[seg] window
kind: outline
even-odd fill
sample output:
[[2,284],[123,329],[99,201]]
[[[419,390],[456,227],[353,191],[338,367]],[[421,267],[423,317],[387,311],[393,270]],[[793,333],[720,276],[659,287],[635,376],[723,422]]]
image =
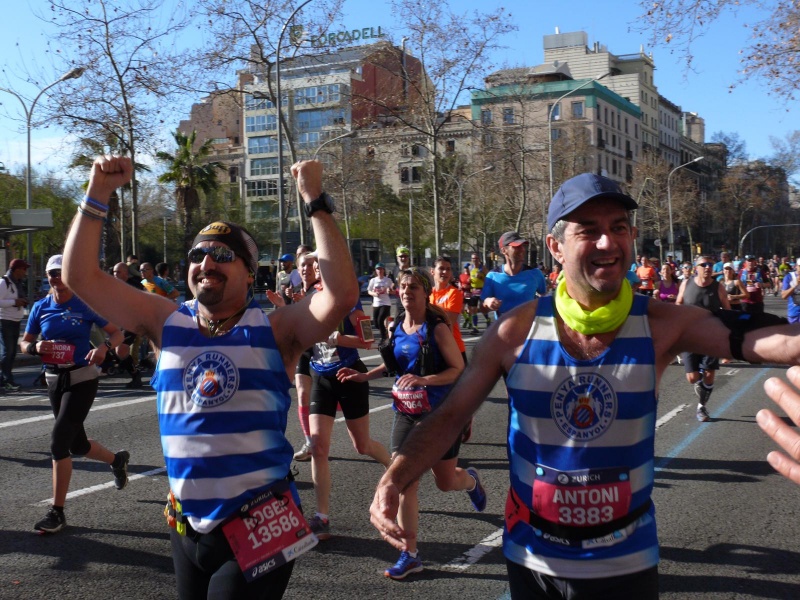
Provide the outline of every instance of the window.
[[276,175],[279,173],[278,166],[278,158],[261,158],[251,160],[250,165],[250,172],[251,176]]
[[315,148],[320,145],[320,131],[311,131],[309,132],[302,132],[297,134],[297,143],[299,148],[309,149],[310,148]]
[[407,167],[402,167],[400,171],[400,182],[403,184],[407,184],[409,181],[409,168]]
[[368,146],[366,150],[366,155],[369,160],[370,160],[374,159],[375,155],[375,150],[374,146]]
[[617,147],[617,136],[614,134],[612,134],[612,138],[611,145],[614,149],[615,148]]
[[277,152],[278,148],[276,138],[272,136],[259,136],[257,137],[252,137],[248,139],[248,153],[253,154]]
[[484,125],[491,125],[492,123],[492,114],[491,110],[487,109],[483,109],[481,112],[481,123]]
[[634,138],[637,139],[639,138],[638,127],[638,123],[634,123]]
[[245,110],[263,110],[269,108],[274,108],[274,104],[265,96],[260,94],[256,95],[250,94],[246,94],[245,99]]
[[411,155],[415,157],[424,157],[426,154],[426,148],[421,145],[415,144],[411,146]]
[[451,153],[455,151],[456,144],[455,140],[447,140],[446,143],[446,152]]
[[555,141],[561,138],[561,133],[560,129],[552,129],[551,132],[551,141]]
[[584,118],[584,104],[581,100],[576,102],[572,102],[572,117],[577,119]]
[[609,123],[608,114],[608,109],[606,106],[604,109],[604,123],[607,125]]
[[560,120],[560,104],[548,104],[548,113],[552,121]]
[[261,131],[276,130],[277,126],[277,119],[276,115],[258,115],[254,116],[248,116],[245,118],[246,132],[256,132]]
[[614,127],[615,125],[615,115],[613,111],[611,114],[611,126]]
[[627,134],[629,130],[628,129],[628,119],[629,118],[625,117],[624,122],[624,132]]
[[295,123],[298,130],[305,131],[318,130],[328,126],[345,123],[345,118],[344,109],[340,108],[332,109],[310,110],[298,111],[295,118]]
[[266,191],[267,189],[267,182],[263,180],[259,181],[246,181],[246,195],[249,197],[263,197],[267,195]]
[[616,159],[612,159],[611,163],[612,169],[612,173],[613,175],[617,175],[617,161]]
[[229,176],[229,182],[232,183],[236,183],[238,177],[238,173],[239,169],[235,166],[231,166],[228,170]]
[[514,125],[514,112],[513,108],[507,107],[503,109],[503,123],[506,125]]
[[277,206],[274,202],[256,201],[250,204],[251,219],[255,220],[261,219],[278,218],[278,213]]
[[411,170],[412,178],[412,183],[417,183],[421,182],[421,167],[414,166]]
[[340,101],[341,97],[339,84],[330,84],[296,89],[294,95],[295,106],[298,106]]

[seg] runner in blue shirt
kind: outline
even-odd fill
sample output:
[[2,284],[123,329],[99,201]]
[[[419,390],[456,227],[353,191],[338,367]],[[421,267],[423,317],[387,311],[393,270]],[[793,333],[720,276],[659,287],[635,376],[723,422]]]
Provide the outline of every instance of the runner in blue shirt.
[[547,290],[545,276],[536,268],[524,269],[525,254],[530,243],[516,232],[511,231],[503,234],[499,241],[500,250],[506,261],[501,273],[491,272],[487,274],[481,297],[484,307],[491,311],[495,311],[500,315],[536,297],[545,295]]

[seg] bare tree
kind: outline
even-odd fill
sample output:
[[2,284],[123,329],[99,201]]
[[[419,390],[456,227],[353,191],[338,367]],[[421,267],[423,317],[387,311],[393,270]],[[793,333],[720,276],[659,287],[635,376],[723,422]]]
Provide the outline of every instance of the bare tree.
[[764,79],[772,93],[792,102],[800,87],[800,4],[795,0],[775,0],[771,1],[755,0],[640,0],[645,24],[636,28],[651,30],[656,43],[669,45],[686,60],[687,65],[691,68],[694,58],[693,46],[713,25],[716,20],[726,13],[736,14],[744,5],[757,12],[761,18],[758,22],[741,24],[752,32],[750,45],[741,50],[742,75],[741,81],[750,79],[755,75]]
[[[432,204],[435,253],[441,252],[438,158],[440,154],[439,134],[447,122],[444,117],[456,108],[459,97],[464,91],[482,85],[482,75],[493,68],[490,58],[491,53],[499,47],[500,37],[517,28],[510,21],[511,15],[501,8],[493,12],[467,14],[452,11],[447,0],[432,3],[425,0],[393,0],[391,4],[397,19],[398,29],[402,31],[419,70],[412,70],[404,55],[398,56],[403,76],[403,101],[398,102],[396,95],[360,96],[362,101],[371,103],[381,109],[387,121],[399,122],[421,133],[431,157],[432,191]],[[378,69],[390,68],[391,60],[375,64]]]
[[[150,144],[159,137],[164,121],[162,114],[171,108],[169,101],[176,89],[173,83],[179,80],[178,70],[185,61],[180,59],[174,50],[173,38],[187,25],[189,19],[176,12],[169,12],[162,0],[129,0],[123,4],[109,0],[50,0],[48,15],[40,17],[57,24],[60,36],[49,43],[51,54],[70,67],[80,66],[87,69],[81,78],[65,82],[59,87],[58,103],[52,109],[52,114],[65,124],[68,131],[82,138],[95,137],[104,141],[110,136],[119,140],[119,144],[134,162],[138,153],[152,151]],[[137,253],[138,193],[135,171],[131,183],[131,220],[133,243],[132,252]]]
[[[771,136],[770,141],[774,153],[768,162],[771,164],[782,168],[790,179],[800,176],[800,130],[795,130],[787,133],[783,139]],[[800,186],[800,182],[795,179],[796,184]]]

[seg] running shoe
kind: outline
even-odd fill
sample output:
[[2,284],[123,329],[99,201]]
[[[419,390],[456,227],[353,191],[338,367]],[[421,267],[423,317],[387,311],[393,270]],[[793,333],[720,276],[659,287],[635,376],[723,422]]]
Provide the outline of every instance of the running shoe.
[[315,514],[309,521],[309,526],[311,530],[317,537],[320,541],[329,540],[332,536],[330,532],[330,524],[328,519],[324,519]]
[[113,473],[115,486],[117,490],[122,490],[127,485],[128,479],[127,468],[130,457],[130,455],[128,451],[123,450],[116,453],[114,463],[117,464],[121,464],[121,466],[115,468],[112,463],[111,469]]
[[293,455],[294,460],[300,462],[305,462],[311,460],[311,446],[309,442],[305,442],[298,452]]
[[705,406],[698,406],[696,413],[696,417],[698,421],[702,422],[706,422],[710,421],[710,416]]
[[473,327],[470,331],[470,335],[476,336],[479,335],[479,331],[477,328]]
[[39,521],[34,525],[34,529],[46,533],[56,533],[62,530],[66,525],[66,520],[63,511],[59,512],[52,505],[44,518]]
[[2,388],[6,391],[11,392],[15,392],[20,390],[21,386],[17,384],[10,382],[6,382],[2,384]]
[[473,490],[467,490],[470,499],[474,509],[478,512],[482,512],[485,510],[487,502],[487,498],[485,490],[482,485],[478,472],[474,467],[470,467],[465,470],[471,477],[475,479],[476,484]]
[[403,579],[409,574],[423,571],[423,566],[420,555],[418,553],[417,557],[412,557],[407,551],[403,551],[395,565],[385,570],[384,575],[395,580]]

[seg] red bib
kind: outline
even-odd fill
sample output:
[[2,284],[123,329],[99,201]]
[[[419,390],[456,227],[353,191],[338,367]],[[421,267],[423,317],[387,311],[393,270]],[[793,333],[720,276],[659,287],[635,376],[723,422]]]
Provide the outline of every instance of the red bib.
[[241,507],[237,514],[223,525],[223,530],[246,580],[250,582],[268,573],[305,553],[317,544],[318,540],[312,532],[295,502],[287,482],[282,481],[274,485],[269,489]]

